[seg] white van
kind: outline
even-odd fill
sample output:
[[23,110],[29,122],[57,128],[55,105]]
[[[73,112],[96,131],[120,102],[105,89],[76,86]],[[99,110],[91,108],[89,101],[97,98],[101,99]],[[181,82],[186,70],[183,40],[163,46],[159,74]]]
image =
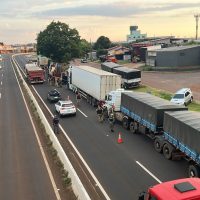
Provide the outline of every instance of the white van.
[[190,88],[183,88],[179,90],[175,93],[175,94],[170,101],[176,104],[182,105],[186,105],[185,106],[192,102],[193,101],[193,97],[192,92]]

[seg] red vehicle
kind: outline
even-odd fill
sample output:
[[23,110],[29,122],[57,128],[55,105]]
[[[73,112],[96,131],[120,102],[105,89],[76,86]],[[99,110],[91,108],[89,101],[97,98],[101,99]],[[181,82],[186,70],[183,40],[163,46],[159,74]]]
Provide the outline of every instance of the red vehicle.
[[[180,179],[162,183],[149,188],[148,193],[147,195],[143,194],[137,199],[140,200],[200,200],[200,179],[198,178],[187,178],[183,179]],[[146,195],[146,199],[145,197]]]
[[108,61],[112,62],[117,63],[117,58],[116,60],[115,56],[109,56],[108,54],[106,62],[107,61]]
[[29,82],[29,83],[33,84],[31,83],[43,83],[45,80],[44,70],[39,67],[35,64],[33,63],[29,63],[31,64],[26,64],[25,66],[25,70],[27,77],[27,78]]

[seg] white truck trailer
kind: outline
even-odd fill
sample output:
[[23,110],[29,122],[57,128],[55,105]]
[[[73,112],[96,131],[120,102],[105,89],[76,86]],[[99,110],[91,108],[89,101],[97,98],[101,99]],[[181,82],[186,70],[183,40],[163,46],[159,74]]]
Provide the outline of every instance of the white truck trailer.
[[90,104],[94,106],[97,105],[98,101],[106,99],[106,95],[111,91],[119,89],[121,86],[121,77],[118,75],[98,69],[88,66],[71,66],[69,69],[69,74],[68,78],[69,88],[75,92],[79,90],[82,96],[87,99],[87,100]]

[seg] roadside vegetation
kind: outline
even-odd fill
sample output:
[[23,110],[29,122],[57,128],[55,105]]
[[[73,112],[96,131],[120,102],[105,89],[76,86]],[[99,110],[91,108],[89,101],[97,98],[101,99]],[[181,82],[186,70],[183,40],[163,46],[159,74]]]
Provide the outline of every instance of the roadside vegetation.
[[[132,90],[140,92],[152,93],[151,94],[167,100],[170,100],[173,94],[165,91],[156,89],[148,86],[142,85],[139,87]],[[200,112],[200,104],[197,102],[194,101],[187,106],[190,111],[196,111]]]

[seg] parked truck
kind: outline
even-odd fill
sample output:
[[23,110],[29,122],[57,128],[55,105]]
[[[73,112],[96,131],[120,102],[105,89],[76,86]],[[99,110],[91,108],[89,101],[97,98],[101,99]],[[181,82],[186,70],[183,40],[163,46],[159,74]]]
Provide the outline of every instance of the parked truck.
[[154,186],[149,188],[147,193],[144,193],[139,196],[138,200],[199,200],[200,198],[200,179],[198,178],[187,178],[183,179],[180,179],[166,182],[158,184]]
[[124,67],[118,64],[111,62],[105,62],[101,64],[101,69],[112,73],[120,75],[122,79],[122,87],[126,89],[127,89],[139,86],[141,82],[141,71],[137,69],[127,68],[129,67]]
[[120,88],[121,84],[121,77],[118,75],[114,74],[98,69],[88,66],[72,66],[69,68],[68,77],[68,88],[76,92],[78,90],[84,98],[86,98],[89,103],[94,106],[96,106],[100,100],[105,100],[106,95],[111,91]]
[[44,56],[38,55],[38,59],[37,62],[38,66],[44,69],[48,66],[48,58]]
[[32,84],[35,83],[43,83],[45,80],[44,70],[39,67],[34,63],[27,63],[29,64],[25,64],[25,70],[27,77],[28,82]]
[[130,132],[135,133],[142,133],[147,135],[154,140],[154,147],[157,152],[162,153],[166,159],[173,159],[171,160],[179,159],[183,157],[189,161],[188,176],[191,177],[200,177],[200,148],[199,144],[200,138],[200,113],[196,112],[188,111],[188,107],[177,105],[168,101],[152,95],[147,93],[137,92],[128,92],[123,90],[121,91],[112,91],[107,95],[106,105],[108,109],[112,106],[114,107],[116,120],[122,122],[122,126],[126,129],[130,129]]

